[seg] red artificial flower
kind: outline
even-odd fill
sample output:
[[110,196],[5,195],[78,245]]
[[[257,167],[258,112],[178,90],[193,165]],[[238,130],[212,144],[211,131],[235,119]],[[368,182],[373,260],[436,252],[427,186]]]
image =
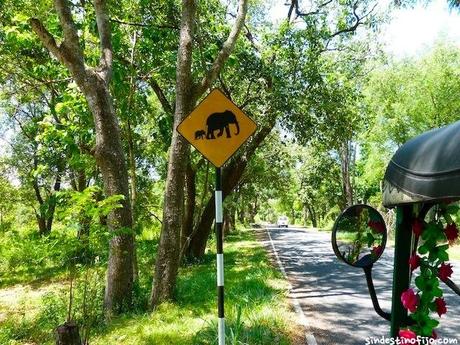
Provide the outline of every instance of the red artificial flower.
[[420,219],[417,218],[413,220],[412,226],[412,230],[416,237],[418,238],[422,233],[424,228],[424,224],[423,223]]
[[400,330],[399,333],[399,337],[402,339],[417,339],[417,335],[411,330],[408,329],[404,330]]
[[448,224],[444,230],[444,232],[449,242],[453,242],[457,239],[459,234],[459,230],[457,228],[455,223],[451,223],[453,224]]
[[436,306],[436,311],[440,317],[447,312],[446,303],[444,299],[445,298],[436,298],[435,302]]
[[452,266],[451,264],[446,264],[443,262],[440,267],[439,270],[438,275],[441,280],[445,282],[452,274],[453,273]]
[[411,256],[409,260],[409,264],[412,271],[413,271],[419,267],[420,265],[420,257],[416,254],[415,254]]
[[382,254],[383,249],[381,245],[377,245],[379,246],[374,246],[372,250],[372,254],[376,256],[376,257],[380,256],[381,252]]
[[377,233],[382,233],[382,235],[385,231],[385,225],[379,221],[368,220],[368,226],[372,229]]
[[437,333],[436,333],[434,329],[432,332],[431,338],[433,339],[437,339],[438,337]]
[[404,308],[408,309],[411,313],[415,312],[419,303],[419,296],[414,293],[413,289],[408,289],[401,294],[401,301],[404,307]]

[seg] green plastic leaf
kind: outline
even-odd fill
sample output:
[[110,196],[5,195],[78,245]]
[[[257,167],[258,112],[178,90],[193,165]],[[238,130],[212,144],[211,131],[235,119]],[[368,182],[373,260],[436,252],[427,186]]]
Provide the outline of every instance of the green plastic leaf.
[[375,241],[375,240],[374,236],[370,233],[367,233],[366,238],[367,236],[366,242],[367,240],[367,246],[370,247],[372,246]]
[[424,255],[428,253],[429,249],[427,245],[425,244],[421,246],[420,246],[418,250],[419,254]]
[[448,206],[447,205],[446,212],[446,213],[450,215],[454,215],[458,213],[460,209],[460,206],[458,205],[452,204]]

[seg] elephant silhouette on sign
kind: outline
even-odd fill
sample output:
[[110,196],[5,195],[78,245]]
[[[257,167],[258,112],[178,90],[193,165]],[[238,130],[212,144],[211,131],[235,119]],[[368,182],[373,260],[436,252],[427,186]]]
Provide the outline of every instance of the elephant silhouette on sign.
[[206,132],[203,130],[199,130],[195,132],[195,140],[202,139],[204,139],[206,135]]
[[206,139],[215,139],[214,131],[219,130],[217,136],[219,137],[223,135],[225,129],[227,139],[231,137],[229,126],[231,124],[235,124],[237,132],[233,135],[238,135],[240,131],[239,124],[234,113],[227,109],[226,111],[218,113],[213,113],[209,115],[206,122],[207,130]]

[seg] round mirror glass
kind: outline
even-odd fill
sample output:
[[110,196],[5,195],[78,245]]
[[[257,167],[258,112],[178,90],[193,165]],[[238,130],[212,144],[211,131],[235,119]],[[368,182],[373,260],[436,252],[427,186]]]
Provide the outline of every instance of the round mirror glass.
[[386,244],[387,234],[385,223],[380,213],[373,208],[367,205],[353,205],[345,210],[337,219],[334,225],[332,233],[332,246],[337,257],[348,264],[357,267],[364,267],[369,266],[376,262],[382,254]]

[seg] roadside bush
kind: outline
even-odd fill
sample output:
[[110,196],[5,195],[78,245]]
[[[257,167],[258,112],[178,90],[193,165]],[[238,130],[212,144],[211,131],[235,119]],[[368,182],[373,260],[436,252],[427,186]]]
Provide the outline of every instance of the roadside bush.
[[[13,344],[17,341],[26,341],[41,344],[52,343],[54,339],[54,333],[57,326],[63,323],[67,320],[69,313],[69,288],[65,288],[57,291],[48,292],[41,298],[39,312],[35,315],[10,316],[8,320],[1,324],[0,331],[0,344]],[[72,297],[72,305],[70,315],[71,319],[79,325],[82,339],[88,339],[98,328],[99,330],[105,326],[105,320],[103,308],[104,294],[104,270],[100,268],[83,269],[77,280],[73,282]],[[70,287],[70,280],[65,283]]]
[[3,277],[1,285],[8,285],[28,281],[32,281],[39,278],[44,279],[58,274],[68,267],[72,261],[75,250],[78,246],[78,240],[73,236],[57,231],[46,237],[38,237],[36,234],[28,232],[21,234],[15,231],[9,231],[0,236],[0,251],[2,254],[0,257],[0,273]]

